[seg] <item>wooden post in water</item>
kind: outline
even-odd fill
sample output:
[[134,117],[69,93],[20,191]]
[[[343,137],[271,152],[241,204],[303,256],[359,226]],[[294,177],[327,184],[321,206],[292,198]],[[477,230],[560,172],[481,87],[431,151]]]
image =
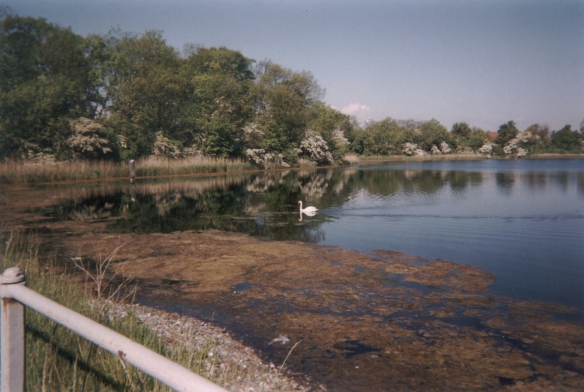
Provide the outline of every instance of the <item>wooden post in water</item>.
[[134,183],[135,179],[135,162],[134,160],[130,160],[129,164],[130,174],[130,183]]

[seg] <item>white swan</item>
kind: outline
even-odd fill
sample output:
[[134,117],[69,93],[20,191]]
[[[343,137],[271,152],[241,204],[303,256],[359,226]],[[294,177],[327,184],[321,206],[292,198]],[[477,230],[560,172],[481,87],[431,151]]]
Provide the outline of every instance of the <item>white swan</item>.
[[310,206],[309,206],[305,208],[302,207],[302,201],[298,201],[298,202],[300,206],[300,214],[304,213],[305,214],[309,216],[314,216],[318,210],[316,207]]

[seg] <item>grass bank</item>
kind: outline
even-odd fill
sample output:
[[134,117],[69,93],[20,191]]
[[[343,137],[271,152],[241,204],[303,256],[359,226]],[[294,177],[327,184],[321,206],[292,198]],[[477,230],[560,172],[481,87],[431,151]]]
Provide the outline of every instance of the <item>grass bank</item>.
[[[446,155],[436,155],[414,156],[358,156],[354,155],[346,157],[347,161],[352,165],[373,163],[380,162],[413,162],[436,161],[470,161],[483,160],[488,159],[478,155],[460,154],[448,154]],[[584,154],[570,154],[548,153],[543,153],[539,154],[531,154],[520,159],[539,159],[584,158]],[[506,157],[495,157],[490,159],[509,159],[517,159],[513,156],[508,156]]]
[[566,158],[564,159],[579,158],[584,158],[584,154],[571,154],[567,153],[563,154],[557,153],[538,153],[536,154],[527,155],[529,156],[526,158],[532,159],[559,159]]
[[382,162],[412,162],[435,161],[466,161],[485,160],[486,158],[477,155],[461,154],[448,154],[446,155],[435,155],[413,156],[396,155],[394,156],[363,156],[357,157],[355,156],[348,159],[351,164],[361,163]]
[[[229,362],[230,353],[225,354],[225,360],[216,354],[222,350],[216,339],[217,332],[206,331],[207,335],[215,335],[205,339],[201,346],[201,332],[197,336],[198,342],[194,343],[194,334],[180,332],[188,340],[175,344],[168,343],[168,335],[164,340],[143,322],[144,316],[135,312],[136,307],[125,306],[124,317],[110,317],[121,306],[107,301],[97,301],[87,294],[89,287],[95,288],[90,279],[83,283],[78,276],[39,260],[38,243],[33,236],[23,237],[10,233],[0,233],[2,244],[0,259],[0,270],[4,271],[7,267],[17,266],[24,271],[28,287],[47,297],[124,335],[202,376],[232,391],[253,390],[296,390],[290,380],[276,373],[256,357],[248,361],[240,359],[237,363]],[[30,391],[63,390],[75,391],[168,391],[167,387],[129,365],[122,362],[119,358],[100,348],[32,310],[26,308],[26,389]],[[268,388],[257,388],[262,381]],[[169,324],[176,326],[176,320],[170,319]]]

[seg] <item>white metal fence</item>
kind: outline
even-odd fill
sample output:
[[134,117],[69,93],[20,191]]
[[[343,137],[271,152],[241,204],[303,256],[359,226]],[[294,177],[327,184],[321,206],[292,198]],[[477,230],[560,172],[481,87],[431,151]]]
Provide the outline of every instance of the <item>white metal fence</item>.
[[122,360],[129,363],[173,389],[179,391],[202,391],[217,392],[226,390],[170,360],[118,333],[49,299],[26,287],[25,278],[20,269],[14,267],[6,269],[1,277],[0,285],[1,309],[1,391],[6,392],[25,391],[25,339],[24,306],[31,308],[117,356]]

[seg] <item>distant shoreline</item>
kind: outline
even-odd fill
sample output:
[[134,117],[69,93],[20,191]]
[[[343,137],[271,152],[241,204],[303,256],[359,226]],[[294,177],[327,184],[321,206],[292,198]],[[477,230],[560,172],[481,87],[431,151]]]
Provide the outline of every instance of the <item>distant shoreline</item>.
[[524,159],[557,159],[566,158],[564,159],[573,158],[580,158],[580,159],[584,158],[584,154],[567,154],[547,153],[543,153],[539,154],[535,154],[527,157]]
[[[129,170],[126,164],[101,161],[96,162],[78,161],[30,164],[22,165],[16,162],[0,164],[0,184],[54,184],[82,182],[111,181],[127,180],[129,176]],[[266,171],[260,168],[255,169],[242,162],[230,162],[223,160],[215,161],[211,160],[200,163],[177,160],[173,161],[162,161],[158,165],[146,164],[142,169],[147,173],[140,175],[141,163],[137,161],[137,173],[136,180],[163,178],[186,177],[209,177],[261,173]],[[461,154],[445,154],[443,155],[406,156],[401,155],[385,156],[364,156],[350,155],[346,156],[347,165],[311,166],[305,166],[285,168],[270,168],[268,172],[273,172],[293,170],[304,170],[349,167],[379,163],[416,162],[449,161],[475,161],[491,159],[502,160],[514,159],[514,157],[497,158],[487,158],[479,155]],[[543,153],[526,156],[519,159],[584,159],[584,154],[561,154]]]

